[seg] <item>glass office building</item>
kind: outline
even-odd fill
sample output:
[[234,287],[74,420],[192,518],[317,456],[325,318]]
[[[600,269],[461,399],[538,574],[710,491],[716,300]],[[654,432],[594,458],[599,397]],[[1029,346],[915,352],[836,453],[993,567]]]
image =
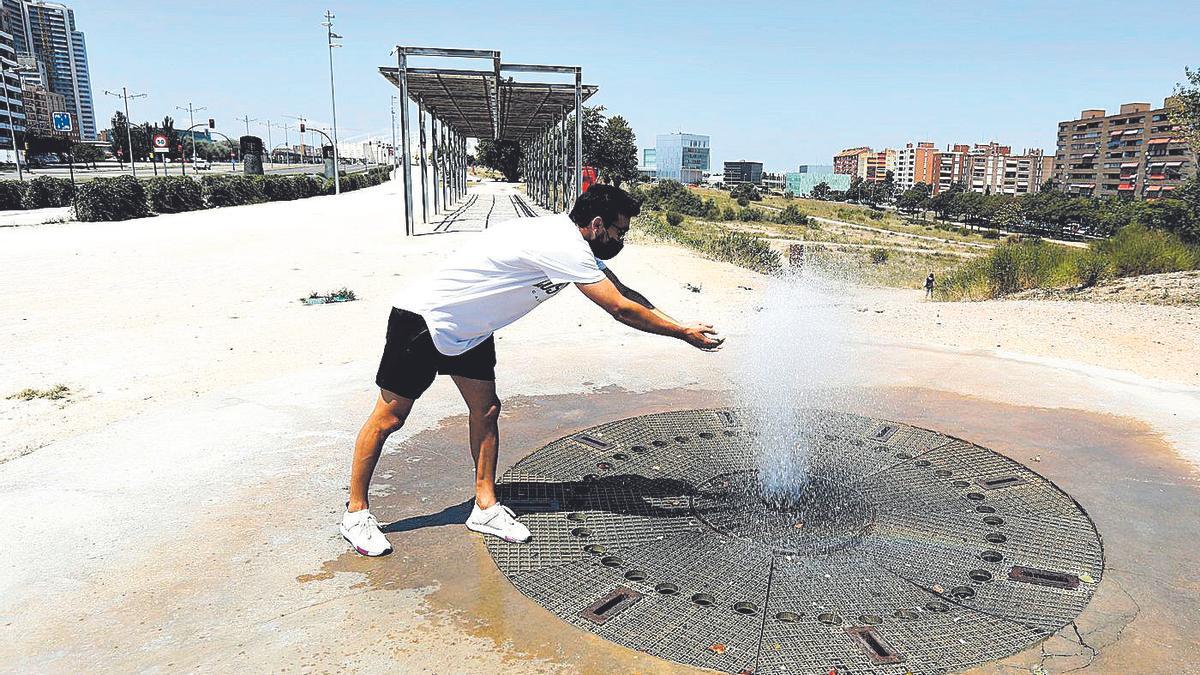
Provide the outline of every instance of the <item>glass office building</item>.
[[669,179],[688,184],[697,184],[703,181],[704,174],[710,167],[709,136],[679,133],[657,135],[655,148],[656,176],[659,180]]

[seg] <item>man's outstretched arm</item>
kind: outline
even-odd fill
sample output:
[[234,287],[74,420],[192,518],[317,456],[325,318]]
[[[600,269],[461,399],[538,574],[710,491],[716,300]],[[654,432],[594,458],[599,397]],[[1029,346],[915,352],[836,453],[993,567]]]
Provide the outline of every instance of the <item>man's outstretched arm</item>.
[[606,276],[617,288],[622,295],[650,310],[654,313],[670,322],[675,322],[675,320],[653,304],[649,299],[639,292],[623,284],[611,269],[606,267],[603,271]]
[[615,319],[626,325],[645,332],[673,337],[683,340],[700,349],[713,350],[718,349],[724,340],[709,337],[717,334],[712,326],[700,323],[689,326],[683,326],[628,298],[619,291],[612,281],[606,279],[590,284],[575,284],[583,294],[610,314]]

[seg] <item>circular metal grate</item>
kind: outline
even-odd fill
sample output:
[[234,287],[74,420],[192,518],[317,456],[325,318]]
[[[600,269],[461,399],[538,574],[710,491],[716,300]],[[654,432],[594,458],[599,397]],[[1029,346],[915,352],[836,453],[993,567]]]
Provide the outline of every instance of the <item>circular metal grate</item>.
[[778,673],[945,673],[1025,650],[1071,621],[1089,601],[1104,569],[1102,543],[1090,519],[1070,497],[1030,469],[989,450],[934,432],[897,423],[834,412],[817,413],[806,440],[812,449],[807,487],[785,504],[763,499],[758,491],[754,438],[736,410],[698,410],[637,417],[597,426],[554,442],[526,457],[505,474],[499,486],[501,500],[518,512],[534,538],[523,546],[488,537],[487,546],[498,566],[520,591],[570,623],[623,645],[681,663],[729,672]]

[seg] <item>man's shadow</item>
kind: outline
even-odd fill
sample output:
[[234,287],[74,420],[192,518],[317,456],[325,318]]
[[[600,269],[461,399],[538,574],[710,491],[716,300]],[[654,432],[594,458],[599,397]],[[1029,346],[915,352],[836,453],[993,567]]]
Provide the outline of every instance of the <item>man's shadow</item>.
[[[652,478],[632,473],[598,477],[590,476],[578,481],[558,482],[524,481],[497,483],[497,496],[500,502],[510,507],[519,516],[531,513],[597,511],[653,518],[677,518],[692,513],[692,499],[699,496],[718,500],[729,497],[729,493],[701,491],[687,481],[669,478]],[[434,513],[412,516],[385,525],[381,530],[386,533],[407,532],[429,527],[463,524],[470,515],[474,500],[467,500]]]

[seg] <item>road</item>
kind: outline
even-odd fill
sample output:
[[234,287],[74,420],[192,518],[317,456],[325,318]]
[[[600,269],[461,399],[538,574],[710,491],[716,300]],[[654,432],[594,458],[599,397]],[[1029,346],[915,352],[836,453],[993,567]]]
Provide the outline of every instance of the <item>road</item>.
[[[122,166],[114,162],[99,162],[96,169],[85,168],[81,165],[75,166],[75,178],[77,182],[86,182],[99,177],[112,177],[132,174],[129,165]],[[323,171],[323,164],[266,164],[264,173],[268,175],[289,175],[307,173],[319,173]],[[137,166],[137,178],[149,178],[158,175],[181,175],[184,169],[182,164],[169,164],[165,173],[159,164],[157,173],[151,165],[139,162]],[[196,172],[188,165],[187,175],[198,175],[242,173],[242,163],[233,164],[228,163],[214,163],[211,169]],[[66,165],[25,170],[25,180],[44,175],[66,178],[70,177],[70,170]],[[371,167],[360,164],[344,166],[344,172],[355,173]],[[0,171],[0,180],[17,180],[16,171]]]

